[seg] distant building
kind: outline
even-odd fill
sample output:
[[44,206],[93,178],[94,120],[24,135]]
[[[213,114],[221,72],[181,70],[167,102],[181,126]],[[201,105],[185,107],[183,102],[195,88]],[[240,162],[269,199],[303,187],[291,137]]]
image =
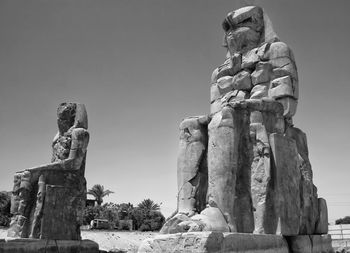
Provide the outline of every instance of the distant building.
[[94,199],[86,199],[86,207],[92,206],[90,207],[92,207],[96,205],[96,200]]

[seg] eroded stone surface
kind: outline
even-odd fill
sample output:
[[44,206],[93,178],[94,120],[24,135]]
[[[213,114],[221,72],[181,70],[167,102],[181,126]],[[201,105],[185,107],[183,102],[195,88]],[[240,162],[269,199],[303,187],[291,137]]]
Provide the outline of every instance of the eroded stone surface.
[[212,253],[216,252],[227,253],[241,253],[245,252],[268,253],[288,253],[288,246],[286,241],[282,236],[272,235],[261,235],[247,234],[231,233],[209,232],[193,232],[189,233],[179,233],[171,235],[159,235],[154,238],[143,241],[138,250],[139,253],[173,253],[177,252],[196,253]]
[[285,238],[287,239],[291,252],[294,253],[333,253],[334,251],[331,244],[331,236],[329,235],[300,235],[298,236],[289,236]]
[[298,161],[298,155],[296,143],[293,139],[287,137],[280,134],[270,134],[270,140],[273,157],[273,161],[276,168],[277,187],[278,197],[277,199],[278,203],[278,215],[280,219],[280,230],[283,235],[299,235],[300,203],[300,182],[301,176]]
[[318,201],[318,218],[316,223],[315,232],[313,233],[318,234],[327,234],[328,232],[328,212],[327,207],[326,200],[322,198],[319,198]]

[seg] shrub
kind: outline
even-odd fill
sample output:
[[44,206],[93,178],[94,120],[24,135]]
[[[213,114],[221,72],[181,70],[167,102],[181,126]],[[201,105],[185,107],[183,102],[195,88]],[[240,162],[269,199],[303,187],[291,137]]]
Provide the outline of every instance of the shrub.
[[346,216],[343,218],[337,219],[335,222],[335,224],[350,224],[350,216]]

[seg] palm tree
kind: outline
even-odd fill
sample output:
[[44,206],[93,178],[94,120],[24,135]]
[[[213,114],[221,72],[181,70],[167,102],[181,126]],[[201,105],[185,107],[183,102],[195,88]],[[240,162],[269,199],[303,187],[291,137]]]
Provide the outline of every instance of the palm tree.
[[115,192],[108,190],[104,190],[104,186],[103,186],[99,184],[95,184],[92,188],[88,190],[87,194],[93,195],[96,201],[99,206],[103,203],[103,197],[107,196]]
[[138,208],[148,211],[159,211],[160,209],[160,205],[156,203],[150,199],[145,199],[140,203],[138,204]]

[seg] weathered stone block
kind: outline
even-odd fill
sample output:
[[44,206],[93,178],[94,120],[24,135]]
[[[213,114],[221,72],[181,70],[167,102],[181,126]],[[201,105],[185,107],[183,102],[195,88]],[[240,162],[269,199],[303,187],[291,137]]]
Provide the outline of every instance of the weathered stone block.
[[250,99],[258,99],[263,98],[268,96],[268,89],[269,83],[264,83],[266,84],[261,84],[255,85],[251,91]]
[[328,212],[327,207],[326,200],[322,198],[318,198],[318,218],[316,223],[315,232],[313,233],[318,234],[327,234],[328,232]]
[[272,66],[270,63],[266,62],[258,62],[256,66],[255,71],[251,74],[252,84],[255,85],[263,83],[269,82],[272,77]]
[[312,245],[312,253],[334,253],[334,248],[333,250],[332,244],[331,235],[327,234],[323,235],[310,235],[310,237]]
[[79,197],[74,193],[76,193],[73,188],[68,188],[60,186],[47,185],[46,189],[45,206],[45,211],[43,215],[42,222],[42,226],[41,239],[73,240],[80,240],[80,229],[76,222],[79,203]]
[[284,111],[283,115],[286,117],[291,117],[295,115],[297,107],[298,101],[296,99],[289,97],[282,97],[284,98],[279,98],[275,100],[279,102],[283,105],[284,109]]
[[297,236],[288,236],[286,237],[288,244],[290,248],[290,253],[334,253],[334,251],[331,244],[331,236],[329,235],[299,235]]
[[282,235],[299,235],[300,199],[300,193],[299,191],[301,175],[299,170],[297,146],[294,140],[280,134],[270,134],[270,143],[272,151],[274,164],[276,168],[277,180],[278,204],[279,202],[278,214],[280,218],[280,227]]
[[138,250],[138,253],[176,253],[174,252],[183,253],[246,253],[250,252],[259,253],[288,253],[288,246],[286,241],[282,236],[274,235],[263,235],[247,234],[231,233],[209,232],[190,232],[188,233],[180,233],[169,235],[159,235],[154,238],[143,241]]
[[220,94],[225,94],[230,91],[234,89],[234,80],[233,76],[225,76],[223,77],[222,77],[217,80],[217,84],[220,92]]
[[216,100],[212,102],[211,101],[210,108],[210,113],[213,114],[221,110],[221,99],[217,99],[219,100]]
[[21,239],[14,239],[7,241],[3,239],[0,239],[0,253],[58,253],[56,252],[65,253],[79,253],[77,252],[86,253],[99,253],[98,244],[90,240],[83,240],[79,241],[69,240],[50,240],[30,239],[25,238]]
[[277,58],[286,57],[292,58],[291,51],[287,45],[283,42],[279,41],[278,42],[274,42],[270,44],[269,43],[268,49],[267,49],[262,57],[263,60],[273,59]]
[[217,83],[213,83],[211,86],[210,91],[210,102],[212,102],[216,100],[221,97],[221,94],[218,86]]
[[242,59],[241,68],[244,69],[254,69],[256,64],[258,63],[260,59],[258,54],[256,50],[250,50],[242,55]]
[[285,66],[289,64],[294,64],[294,61],[292,60],[288,57],[282,57],[278,58],[270,59],[268,62],[272,65],[273,69],[276,68],[282,68],[280,67]]
[[286,237],[290,250],[291,253],[312,253],[312,243],[309,236],[307,235],[301,235],[299,236],[288,236]]
[[277,78],[272,81],[271,83],[271,87],[269,91],[269,97],[274,98],[286,97],[287,96],[294,97],[293,86],[290,76],[285,76],[283,77]]
[[239,90],[250,90],[252,87],[252,83],[250,73],[244,70],[239,72],[234,76],[233,81],[233,85],[234,89]]

